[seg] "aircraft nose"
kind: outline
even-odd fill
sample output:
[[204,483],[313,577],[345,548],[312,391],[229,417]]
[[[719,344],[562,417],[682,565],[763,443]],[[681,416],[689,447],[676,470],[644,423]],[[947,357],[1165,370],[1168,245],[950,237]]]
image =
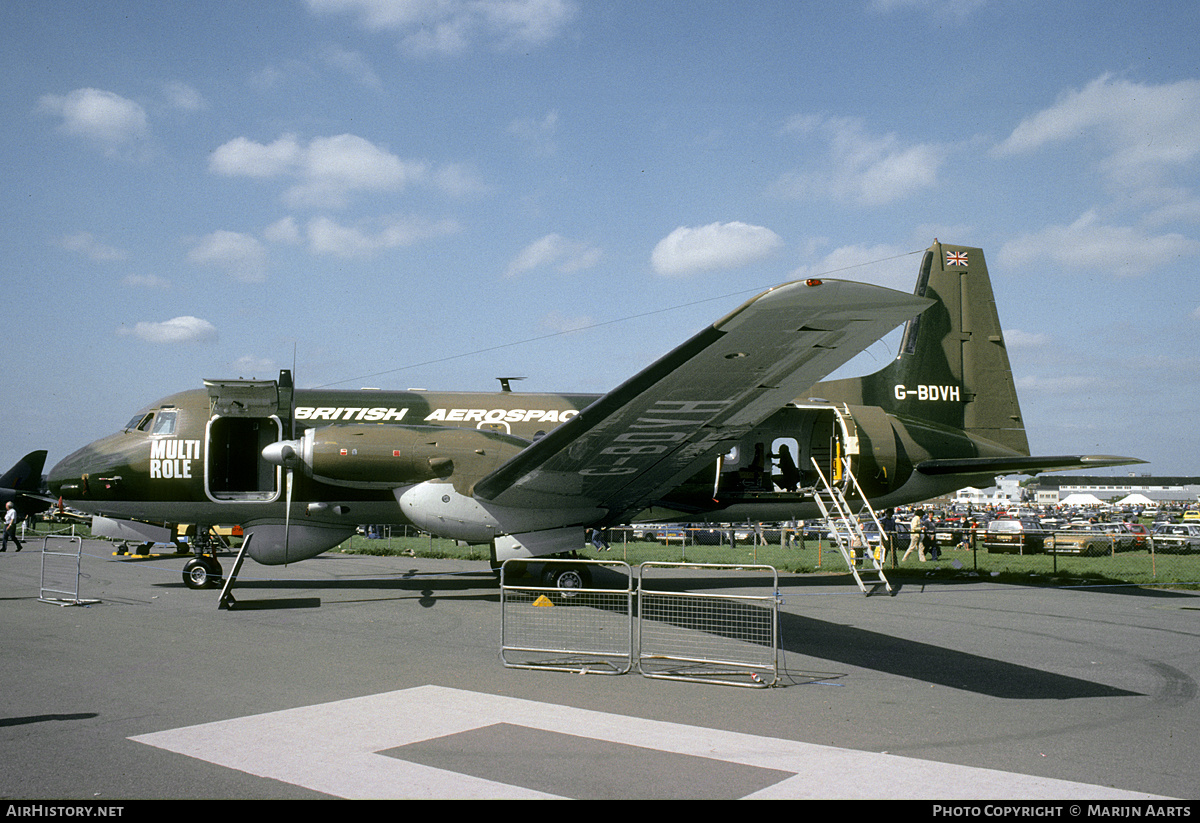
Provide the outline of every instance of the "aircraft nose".
[[[69,499],[80,499],[99,494],[110,493],[120,479],[129,469],[128,456],[122,451],[111,446],[106,439],[84,447],[67,456],[54,465],[48,474],[47,483],[53,495]],[[95,484],[102,480],[107,492]]]
[[47,484],[52,494],[59,497],[72,498],[82,497],[86,490],[84,479],[87,469],[81,468],[90,462],[84,453],[87,449],[80,449],[56,463],[49,471],[47,477]]

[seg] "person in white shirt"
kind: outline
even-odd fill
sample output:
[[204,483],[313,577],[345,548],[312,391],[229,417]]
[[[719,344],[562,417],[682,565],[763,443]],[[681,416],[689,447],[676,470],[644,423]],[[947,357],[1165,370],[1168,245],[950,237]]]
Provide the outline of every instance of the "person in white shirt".
[[16,545],[16,552],[21,551],[22,545],[16,535],[17,513],[11,501],[6,503],[6,509],[4,517],[4,527],[2,544],[0,544],[0,552],[6,551],[10,537]]
[[922,531],[922,520],[920,510],[914,512],[910,522],[910,545],[901,558],[902,561],[906,560],[909,554],[916,550],[920,561],[925,563],[926,559],[921,543]]

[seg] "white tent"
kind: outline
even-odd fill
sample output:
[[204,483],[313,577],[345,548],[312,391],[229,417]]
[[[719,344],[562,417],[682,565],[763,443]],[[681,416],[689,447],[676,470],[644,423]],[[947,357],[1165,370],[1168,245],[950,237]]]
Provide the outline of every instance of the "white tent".
[[1084,493],[1073,493],[1066,498],[1060,501],[1060,505],[1075,506],[1103,505],[1103,501],[1093,495]]
[[1131,494],[1122,499],[1117,501],[1118,505],[1154,505],[1154,501],[1144,495],[1137,493],[1131,493]]

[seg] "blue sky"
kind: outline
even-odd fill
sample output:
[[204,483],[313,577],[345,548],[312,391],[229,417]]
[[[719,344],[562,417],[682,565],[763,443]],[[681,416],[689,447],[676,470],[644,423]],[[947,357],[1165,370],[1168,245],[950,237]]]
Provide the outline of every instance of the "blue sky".
[[[209,378],[272,377],[295,362],[299,386],[494,390],[498,375],[526,375],[520,390],[604,392],[764,287],[824,272],[911,291],[919,256],[933,239],[985,248],[1034,453],[1123,453],[1152,461],[1142,472],[1200,475],[1200,285],[1200,77],[1193,2],[1110,4],[1021,0],[848,0],[844,2],[575,2],[571,0],[281,0],[272,3],[8,2],[0,5],[5,183],[0,193],[7,342],[0,406],[0,464],[42,447],[55,459],[123,425],[140,406]],[[895,355],[889,338],[856,360],[855,371],[871,371]]]

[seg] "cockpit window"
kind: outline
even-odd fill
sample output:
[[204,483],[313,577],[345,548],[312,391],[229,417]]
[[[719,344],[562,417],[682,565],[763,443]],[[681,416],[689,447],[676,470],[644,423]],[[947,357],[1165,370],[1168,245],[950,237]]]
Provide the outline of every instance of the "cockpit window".
[[140,413],[132,418],[126,426],[124,430],[131,431],[135,430],[140,431],[147,431],[150,422],[153,418],[153,413]]
[[154,435],[171,435],[175,434],[177,411],[164,411],[158,413],[152,433]]

